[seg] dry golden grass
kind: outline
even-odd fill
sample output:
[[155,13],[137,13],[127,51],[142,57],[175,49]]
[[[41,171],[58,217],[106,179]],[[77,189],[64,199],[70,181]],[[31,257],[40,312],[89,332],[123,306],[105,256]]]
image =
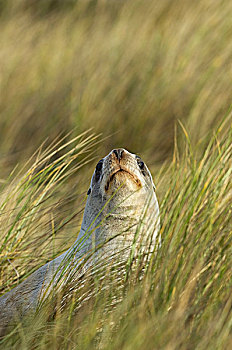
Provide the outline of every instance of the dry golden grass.
[[197,143],[206,134],[228,109],[231,102],[231,84],[232,70],[231,66],[232,48],[231,2],[206,0],[196,3],[184,0],[155,2],[151,1],[90,1],[67,2],[66,12],[59,1],[47,1],[59,10],[44,13],[46,1],[33,2],[25,1],[8,1],[8,6],[2,14],[0,26],[1,34],[1,54],[0,58],[1,76],[0,126],[1,152],[3,156],[4,168],[31,154],[48,136],[52,138],[61,132],[65,134],[76,127],[76,134],[94,126],[96,132],[112,136],[102,144],[100,156],[116,146],[124,146],[145,156],[151,162],[161,162],[172,155],[175,120],[180,119],[188,129],[193,142]]
[[[35,269],[71,245],[77,234],[89,180],[96,160],[118,145],[140,154],[152,170],[160,203],[162,224],[162,246],[155,260],[146,267],[147,272],[142,278],[138,268],[119,289],[114,273],[107,273],[104,280],[95,279],[96,285],[86,281],[85,290],[77,290],[62,312],[54,313],[54,301],[44,305],[30,324],[21,325],[1,342],[3,349],[76,349],[230,349],[232,345],[232,304],[231,293],[232,239],[231,214],[232,190],[231,185],[232,133],[231,129],[232,31],[232,2],[227,0],[193,2],[188,0],[140,1],[109,1],[8,0],[0,2],[0,26],[1,38],[0,67],[0,133],[1,237],[0,269],[1,293],[10,289]],[[94,130],[53,154],[48,145],[60,141],[58,148],[90,127]],[[87,292],[92,293],[89,301],[80,306],[80,301]],[[46,145],[25,165],[29,158],[44,141]],[[93,133],[102,135],[101,139],[85,138]],[[115,303],[120,294],[124,299]],[[84,165],[87,156],[90,162]]]

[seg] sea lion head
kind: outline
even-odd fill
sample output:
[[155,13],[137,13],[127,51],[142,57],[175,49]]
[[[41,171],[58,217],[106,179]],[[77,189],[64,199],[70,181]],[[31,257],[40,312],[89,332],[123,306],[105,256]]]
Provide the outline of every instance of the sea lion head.
[[[155,192],[155,188],[151,174],[148,168],[141,158],[137,155],[133,154],[122,148],[114,149],[98,162],[94,171],[89,189],[87,193],[88,195],[82,225],[81,237],[87,231],[91,230],[94,234],[97,242],[107,239],[121,231],[127,231],[130,226],[130,234],[127,234],[127,238],[134,235],[137,225],[143,220],[143,224],[149,222],[149,228],[157,231],[159,216],[159,211],[158,204]],[[146,214],[147,220],[141,219]]]

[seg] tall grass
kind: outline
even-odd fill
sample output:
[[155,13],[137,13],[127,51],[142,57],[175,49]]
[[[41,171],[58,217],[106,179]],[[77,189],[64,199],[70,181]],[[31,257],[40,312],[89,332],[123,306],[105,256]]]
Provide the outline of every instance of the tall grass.
[[[189,136],[185,128],[185,154],[180,158],[176,147],[173,161],[165,173],[160,175],[157,188],[164,187],[165,191],[160,199],[162,245],[154,258],[139,265],[130,271],[129,277],[125,280],[120,273],[124,267],[104,265],[98,272],[67,285],[63,292],[66,296],[66,303],[63,295],[52,296],[47,303],[43,304],[29,324],[19,324],[14,332],[2,340],[3,348],[63,348],[144,349],[170,349],[229,349],[232,343],[232,304],[231,293],[232,281],[231,276],[232,256],[231,245],[232,241],[231,218],[232,189],[231,184],[232,129],[229,116],[225,121],[213,134],[204,152],[195,154],[195,148],[191,148]],[[26,230],[29,236],[22,236],[21,241],[30,242],[30,247],[36,244],[29,238],[34,235],[33,230]],[[39,233],[40,218],[35,211],[33,224]],[[14,230],[13,241],[17,241],[17,230]],[[45,238],[38,236],[37,240],[43,243]],[[61,164],[66,163],[67,158],[63,157]],[[45,193],[44,202],[46,204],[48,193]],[[43,184],[43,174],[38,177]],[[16,275],[13,268],[10,275]],[[18,225],[22,224],[23,220],[18,220]],[[26,264],[26,258],[20,264]]]
[[[31,163],[25,173],[16,175],[2,186],[0,212],[0,220],[2,232],[1,238],[0,260],[1,292],[5,292],[15,284],[19,283],[21,274],[27,275],[33,267],[37,268],[55,255],[71,245],[69,241],[70,233],[77,232],[80,226],[79,222],[84,204],[83,190],[79,193],[81,185],[75,183],[74,176],[80,168],[90,160],[91,149],[96,143],[96,136],[85,133],[67,142],[61,140],[44,150],[40,149],[31,159]],[[59,242],[59,247],[53,246]]]
[[65,8],[61,1],[12,1],[8,0],[3,10],[0,23],[1,39],[1,54],[0,59],[1,77],[0,124],[1,152],[2,157],[1,177],[6,176],[5,169],[12,167],[16,161],[30,155],[44,140],[48,135],[54,137],[61,132],[65,134],[75,127],[78,133],[94,126],[97,132],[104,132],[108,135],[112,135],[102,146],[101,150],[104,155],[115,146],[125,146],[130,150],[145,155],[152,162],[160,162],[172,156],[175,120],[180,119],[188,127],[194,144],[206,134],[227,110],[231,100],[231,68],[232,46],[231,1],[219,0],[220,1],[206,0],[195,3],[183,0],[175,1],[167,0],[159,2],[149,1],[68,1]]
[[[231,90],[232,26],[231,21],[232,3],[228,0],[191,2],[187,0],[143,1],[51,1],[6,0],[0,2],[1,53],[0,58],[0,223],[0,267],[1,295],[26,278],[30,273],[68,248],[75,240],[79,231],[88,183],[94,167],[93,158],[101,158],[113,148],[121,146],[141,155],[152,170],[161,210],[161,228],[162,246],[150,262],[145,260],[129,271],[126,279],[122,278],[124,266],[102,266],[96,271],[67,286],[41,306],[35,316],[19,325],[0,342],[3,349],[73,349],[230,349],[232,345],[232,280],[231,276],[232,256],[231,204],[232,200],[231,174],[232,144],[231,113],[223,119],[231,103]],[[99,143],[92,132],[77,136],[89,128],[94,127],[94,134],[102,133],[105,141]]]

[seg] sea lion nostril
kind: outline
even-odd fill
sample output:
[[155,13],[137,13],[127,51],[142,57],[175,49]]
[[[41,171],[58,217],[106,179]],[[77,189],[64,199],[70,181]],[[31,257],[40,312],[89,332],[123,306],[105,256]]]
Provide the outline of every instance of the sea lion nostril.
[[113,152],[116,156],[118,160],[122,159],[122,157],[124,150],[122,149],[114,149]]

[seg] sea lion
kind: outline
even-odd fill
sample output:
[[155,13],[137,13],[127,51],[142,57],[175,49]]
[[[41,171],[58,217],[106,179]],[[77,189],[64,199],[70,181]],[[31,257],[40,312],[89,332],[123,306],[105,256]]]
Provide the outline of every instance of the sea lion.
[[97,163],[87,195],[87,200],[80,232],[73,246],[55,259],[41,267],[33,273],[24,281],[0,298],[0,328],[4,328],[15,319],[19,319],[30,311],[34,311],[46,292],[62,279],[68,269],[76,269],[85,256],[87,261],[82,272],[95,263],[110,257],[112,260],[115,254],[120,255],[120,259],[126,261],[130,255],[132,244],[136,249],[152,252],[156,244],[159,227],[159,207],[155,192],[155,187],[149,170],[140,157],[120,148],[113,150],[104,158]]

